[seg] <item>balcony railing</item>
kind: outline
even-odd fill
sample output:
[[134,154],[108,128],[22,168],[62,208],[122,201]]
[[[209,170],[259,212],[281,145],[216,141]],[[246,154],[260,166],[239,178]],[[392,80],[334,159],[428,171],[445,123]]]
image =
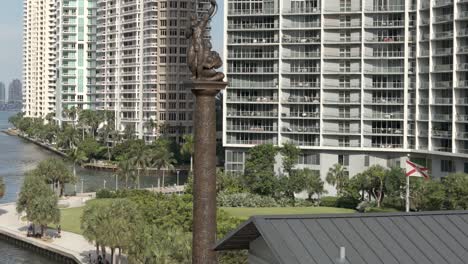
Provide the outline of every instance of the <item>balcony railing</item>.
[[457,118],[458,121],[464,122],[468,122],[468,115],[464,114],[457,114],[456,118]]
[[451,64],[447,64],[443,65],[434,65],[433,67],[433,71],[437,72],[440,71],[452,71],[453,69],[453,65]]
[[456,99],[457,104],[467,105],[468,103],[468,98],[460,98]]
[[404,36],[372,36],[366,38],[366,41],[371,42],[400,42],[404,41]]
[[324,129],[323,132],[325,134],[359,134],[361,133],[360,129],[353,129],[348,128],[344,129]]
[[316,141],[297,140],[290,139],[287,139],[283,141],[285,142],[283,143],[290,143],[299,146],[319,146],[320,144],[318,140]]
[[435,0],[433,3],[433,7],[441,7],[449,5],[452,5],[453,4],[453,0]]
[[283,36],[283,40],[282,38],[283,43],[299,43],[303,44],[310,43],[320,43],[320,36],[299,37],[286,36]]
[[453,31],[447,31],[445,32],[438,32],[433,34],[433,38],[436,39],[442,39],[449,38],[453,38],[454,34],[453,35]]
[[435,104],[451,104],[453,103],[453,99],[451,98],[433,98],[433,99],[432,103]]
[[228,73],[248,73],[252,74],[271,73],[278,73],[278,68],[274,67],[263,67],[259,66],[255,67],[230,67],[232,66],[228,67]]
[[460,13],[459,11],[459,15],[458,18],[460,19],[464,19],[468,18],[468,11],[461,11]]
[[432,120],[442,121],[447,122],[451,122],[452,118],[452,115],[448,114],[435,114],[433,115],[432,116]]
[[435,89],[440,89],[440,88],[444,89],[449,88],[450,90],[453,86],[453,82],[449,81],[436,81],[438,82],[434,82],[433,87]]
[[435,16],[433,19],[433,20],[435,23],[440,22],[444,22],[453,21],[454,17],[453,14],[446,14],[448,15],[443,15]]
[[250,145],[269,144],[276,144],[277,140],[276,138],[270,139],[237,139],[227,137],[227,143],[230,144],[237,144]]
[[366,72],[375,73],[404,73],[404,67],[402,66],[399,66],[395,67],[366,67],[365,70]]
[[456,86],[457,87],[459,88],[468,87],[468,81],[459,81]]
[[361,89],[361,85],[359,84],[338,84],[340,85],[326,84],[325,82],[324,87],[324,89],[345,89],[343,90],[350,89]]
[[366,23],[366,26],[369,27],[400,27],[404,26],[404,21],[402,20],[390,20],[386,21],[375,21],[372,23]]
[[274,8],[265,8],[261,9],[229,9],[228,12],[229,15],[265,15],[278,14],[278,10]]
[[403,89],[404,87],[404,86],[403,82],[375,82],[371,84],[370,88],[374,88],[389,89]]
[[460,71],[468,71],[468,63],[462,63],[457,65],[457,70]]
[[361,25],[361,21],[359,20],[347,22],[343,22],[336,20],[331,20],[327,21],[327,19],[324,25],[325,28],[341,28],[356,27],[360,27]]
[[387,98],[389,97],[375,98],[376,97],[370,99],[365,100],[365,103],[385,104],[400,104],[404,103],[404,102],[403,98]]
[[276,52],[229,52],[228,57],[228,59],[274,59],[278,58],[278,53]]
[[402,119],[404,118],[404,114],[402,113],[368,113],[370,114],[366,114],[365,117],[371,119]]
[[324,114],[323,116],[324,118],[333,119],[358,119],[360,118],[360,114],[348,113],[338,113],[336,114]]
[[366,147],[379,148],[387,148],[394,149],[403,148],[403,145],[401,144],[384,143],[383,143],[373,143],[369,145],[364,146]]
[[360,98],[359,98],[341,97],[341,98],[339,97],[335,99],[326,99],[325,98],[324,103],[339,104],[359,104],[360,102]]
[[359,66],[352,66],[349,68],[345,68],[339,67],[339,65],[336,66],[338,67],[329,68],[331,67],[326,67],[324,70],[324,72],[329,73],[359,73],[361,70]]
[[309,96],[289,96],[289,97],[284,99],[283,102],[288,103],[300,103],[298,102],[305,103],[316,103],[316,104],[320,103],[320,97],[313,96],[315,97]]
[[458,36],[462,37],[467,36],[468,36],[468,29],[460,29],[462,30],[458,31]]
[[404,57],[404,51],[390,51],[392,50],[386,51],[375,50],[372,52],[366,52],[366,56],[373,57]]
[[320,73],[320,67],[292,67],[290,68],[286,68],[282,70],[282,72],[291,73]]
[[282,88],[297,88],[301,89],[306,88],[320,88],[320,83],[316,82],[291,82],[289,86],[285,86]]
[[255,29],[253,30],[262,29],[276,29],[280,26],[279,25],[278,23],[249,23],[247,24],[230,24],[228,25],[228,29]]
[[346,7],[342,6],[338,8],[337,7],[331,8],[325,8],[325,12],[331,13],[335,13],[352,12],[360,12],[361,10],[361,8],[359,7],[352,7],[348,6]]
[[342,43],[357,42],[361,42],[361,37],[359,36],[346,37],[342,37],[336,36],[337,37],[327,36],[326,40],[325,38],[324,41],[326,43]]
[[235,131],[239,131],[258,132],[273,132],[277,131],[277,127],[273,126],[268,126],[248,125],[229,125],[229,123],[226,127],[227,130]]
[[452,136],[452,131],[433,130],[432,131],[432,136],[437,137],[451,138]]
[[266,117],[278,117],[278,112],[270,111],[232,111],[228,110],[227,113],[227,117],[261,117],[259,118]]
[[318,127],[314,127],[296,126],[284,126],[283,128],[282,126],[282,131],[285,132],[302,133],[320,133],[320,128]]
[[316,52],[304,52],[298,53],[300,52],[290,53],[285,53],[283,54],[283,58],[299,58],[303,59],[312,58],[320,58],[320,52],[318,51]]
[[405,10],[405,6],[403,5],[380,5],[376,6],[370,6],[365,8],[366,11],[382,12],[395,11],[403,11]]
[[320,117],[320,113],[318,112],[292,112],[288,113],[282,113],[282,117],[301,118],[318,118]]
[[468,139],[468,132],[458,132],[457,134],[457,138]]
[[324,54],[324,57],[327,58],[357,58],[361,57],[361,52],[357,51],[358,52],[354,51],[353,52],[349,52],[341,53],[331,52],[328,54]]
[[227,98],[228,102],[256,102],[260,103],[265,102],[278,102],[278,98],[277,97],[269,96],[228,96]]
[[283,10],[283,13],[291,14],[295,14],[312,13],[320,13],[320,7],[293,7],[291,8],[287,8]]
[[328,142],[323,144],[325,145],[323,146],[336,147],[360,147],[360,142],[338,142],[336,143]]
[[228,40],[228,44],[269,44],[278,43],[278,40],[274,38],[231,38],[229,39]]
[[320,22],[319,21],[315,22],[314,21],[312,22],[284,22],[283,24],[283,28],[320,28],[321,26]]
[[373,128],[370,130],[365,130],[364,133],[369,134],[392,134],[399,135],[403,134],[403,129],[397,128]]

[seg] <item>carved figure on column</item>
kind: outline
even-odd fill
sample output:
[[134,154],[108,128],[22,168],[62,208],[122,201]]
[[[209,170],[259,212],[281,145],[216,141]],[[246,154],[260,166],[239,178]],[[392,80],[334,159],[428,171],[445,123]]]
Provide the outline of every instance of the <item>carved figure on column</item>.
[[215,51],[212,51],[212,45],[209,39],[205,39],[207,25],[216,12],[217,8],[216,0],[210,0],[210,8],[207,13],[199,20],[197,15],[192,15],[189,29],[187,31],[186,36],[190,41],[190,45],[188,51],[188,65],[192,73],[192,80],[215,81],[223,81],[225,75],[221,72],[217,72],[216,69],[219,69],[222,65],[222,61],[219,54]]

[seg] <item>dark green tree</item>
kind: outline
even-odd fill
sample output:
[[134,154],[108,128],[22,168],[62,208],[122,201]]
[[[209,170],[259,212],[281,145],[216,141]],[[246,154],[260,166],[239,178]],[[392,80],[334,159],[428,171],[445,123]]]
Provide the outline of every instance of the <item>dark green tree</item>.
[[258,145],[252,148],[248,151],[248,156],[245,162],[245,171],[243,179],[244,179],[245,185],[252,193],[263,195],[273,196],[278,190],[278,180],[275,174],[274,168],[275,162],[275,158],[279,150],[273,144],[261,144],[263,145]]
[[461,209],[465,210],[468,209],[468,174],[460,173],[454,173],[456,174],[451,174],[444,178],[443,182],[445,186],[448,204],[450,209]]
[[285,143],[281,149],[280,148],[280,152],[282,157],[282,165],[284,169],[288,175],[292,175],[292,172],[298,161],[299,155],[301,154],[301,150],[294,144],[290,143]]

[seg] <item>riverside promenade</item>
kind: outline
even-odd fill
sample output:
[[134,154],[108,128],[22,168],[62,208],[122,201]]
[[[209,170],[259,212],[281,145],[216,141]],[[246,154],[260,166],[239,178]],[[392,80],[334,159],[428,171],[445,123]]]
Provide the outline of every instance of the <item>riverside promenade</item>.
[[[95,246],[87,241],[83,236],[69,232],[61,231],[61,238],[54,238],[49,241],[44,241],[40,239],[27,237],[26,235],[28,226],[27,222],[21,220],[21,216],[16,213],[15,204],[11,203],[0,205],[0,234],[32,245],[69,258],[73,260],[77,263],[89,263],[89,253],[95,259]],[[77,197],[69,200],[68,203],[71,207],[83,206],[83,197]],[[46,231],[48,235],[53,235],[57,231],[50,229]]]

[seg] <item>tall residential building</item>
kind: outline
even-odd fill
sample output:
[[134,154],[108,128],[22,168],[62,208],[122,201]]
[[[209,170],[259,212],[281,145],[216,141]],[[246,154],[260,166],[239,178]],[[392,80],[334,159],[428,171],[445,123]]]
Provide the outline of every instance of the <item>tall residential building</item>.
[[176,1],[138,0],[97,0],[97,74],[96,79],[99,109],[115,111],[117,129],[121,131],[127,130],[134,131],[138,137],[149,141],[163,133],[170,137],[177,138],[184,133],[192,133],[192,122],[193,98],[190,90],[185,89],[182,82],[189,79],[191,75],[186,64],[187,42],[185,35],[187,28],[190,24],[190,17],[196,9],[199,10],[206,7],[206,0],[201,1],[181,0]]
[[303,152],[298,164],[317,170],[323,177],[333,164],[340,163],[348,167],[351,176],[376,163],[386,166],[403,166],[408,154],[419,162],[430,167],[434,176],[438,177],[454,171],[468,171],[468,0],[269,0],[250,1],[228,0],[225,10],[225,63],[229,85],[224,95],[224,145],[226,149],[226,169],[230,171],[243,171],[247,150],[257,144],[270,143],[280,145],[289,142],[299,145]]
[[57,68],[56,95],[56,117],[59,122],[67,121],[68,116],[64,115],[63,110],[73,107],[80,109],[95,109],[96,102],[95,98],[96,54],[96,4],[97,0],[56,0],[56,59],[55,63]]
[[56,38],[55,29],[56,16],[55,4],[56,0],[24,0],[23,41],[23,71],[24,79],[23,83],[24,87],[23,94],[23,111],[27,117],[44,117],[50,113],[54,113],[55,109],[55,80],[56,82],[55,49]]
[[22,84],[20,80],[16,79],[15,79],[9,84],[8,91],[8,102],[11,103],[22,103],[23,98],[22,97]]
[[5,85],[3,82],[0,82],[0,104],[5,104],[7,101],[6,95],[7,96]]

